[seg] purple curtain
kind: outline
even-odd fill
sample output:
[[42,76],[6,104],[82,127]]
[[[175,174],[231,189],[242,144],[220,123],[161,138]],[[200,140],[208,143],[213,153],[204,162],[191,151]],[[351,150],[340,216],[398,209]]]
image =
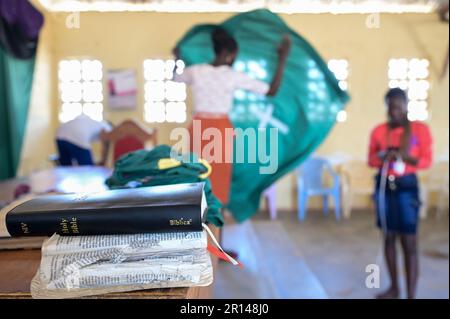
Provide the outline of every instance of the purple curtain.
[[44,21],[43,15],[27,0],[0,0],[0,46],[10,54],[17,58],[26,59],[33,57],[36,51],[38,38],[41,27],[42,28]]

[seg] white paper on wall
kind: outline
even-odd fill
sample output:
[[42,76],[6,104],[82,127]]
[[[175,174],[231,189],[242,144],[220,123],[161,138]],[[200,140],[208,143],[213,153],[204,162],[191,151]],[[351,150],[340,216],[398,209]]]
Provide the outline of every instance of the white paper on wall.
[[110,70],[108,73],[109,102],[110,109],[117,110],[126,110],[135,109],[137,104],[137,85],[136,74],[135,70]]

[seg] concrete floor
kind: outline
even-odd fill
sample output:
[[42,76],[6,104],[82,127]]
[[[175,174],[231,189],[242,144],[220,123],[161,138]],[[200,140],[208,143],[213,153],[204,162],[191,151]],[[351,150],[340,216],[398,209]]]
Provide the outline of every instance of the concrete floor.
[[[298,223],[295,212],[282,212],[276,221],[270,221],[264,212],[244,224],[230,224],[224,227],[224,247],[238,252],[240,261],[246,266],[243,270],[221,262],[215,275],[215,298],[371,298],[385,288],[389,282],[381,254],[381,242],[380,233],[374,225],[373,214],[369,212],[355,211],[349,220],[336,221],[333,215],[324,216],[319,212],[310,212],[304,223]],[[449,298],[449,231],[448,214],[438,219],[431,214],[427,219],[421,221],[419,236],[420,264],[420,274],[417,298]],[[380,288],[367,288],[365,283],[368,275],[365,271],[368,264],[380,264]],[[398,262],[401,281],[402,293],[404,297],[404,286],[402,261],[400,256]]]

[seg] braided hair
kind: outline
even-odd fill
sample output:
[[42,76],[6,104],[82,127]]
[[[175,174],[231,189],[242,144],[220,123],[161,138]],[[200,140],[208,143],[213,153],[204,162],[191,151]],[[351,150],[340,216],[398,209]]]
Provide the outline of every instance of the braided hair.
[[214,50],[215,54],[218,55],[222,54],[224,51],[230,53],[234,52],[238,50],[238,45],[235,39],[230,35],[222,28],[221,27],[217,27],[214,31],[212,35],[212,38]]
[[[409,120],[407,120],[403,123],[404,131],[401,140],[400,150],[403,152],[407,152],[409,148],[410,144],[411,132],[411,124]],[[385,96],[385,100],[388,105],[390,99],[396,98],[399,98],[403,100],[406,104],[408,102],[408,98],[406,92],[403,90],[399,88],[391,88],[393,89],[389,89]]]

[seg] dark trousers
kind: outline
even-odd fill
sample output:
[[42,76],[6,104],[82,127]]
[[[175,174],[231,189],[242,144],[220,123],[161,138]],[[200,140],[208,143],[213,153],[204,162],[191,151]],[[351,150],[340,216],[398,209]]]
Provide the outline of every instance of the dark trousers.
[[61,166],[71,166],[75,164],[82,165],[93,165],[92,153],[89,149],[85,149],[67,141],[61,140],[56,140],[59,156],[59,161]]

